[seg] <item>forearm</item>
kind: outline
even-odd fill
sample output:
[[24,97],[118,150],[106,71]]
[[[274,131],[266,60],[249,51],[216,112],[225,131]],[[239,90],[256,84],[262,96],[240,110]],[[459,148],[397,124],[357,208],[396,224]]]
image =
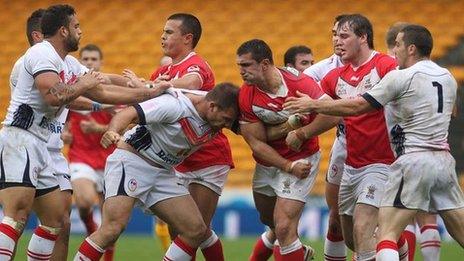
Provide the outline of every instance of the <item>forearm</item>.
[[263,142],[257,141],[249,143],[249,144],[252,150],[254,156],[258,158],[265,163],[274,167],[278,168],[282,170],[287,170],[289,165],[291,161],[284,158],[279,154],[278,154],[276,150],[267,144]]
[[122,134],[131,123],[133,123],[134,119],[133,117],[129,117],[124,111],[120,111],[122,112],[116,114],[112,119],[108,125],[106,131],[112,131],[117,133]]
[[117,74],[104,74],[110,79],[111,83],[111,84],[124,87],[127,87],[128,78],[125,77]]
[[57,83],[47,91],[45,95],[45,99],[50,105],[55,106],[61,106],[65,105],[69,103],[84,93],[87,90],[79,81],[74,84],[68,85],[61,82]]
[[331,129],[336,126],[340,122],[341,118],[341,117],[330,116],[328,115],[318,114],[313,121],[309,124],[298,129],[296,130],[303,133],[306,139],[310,139],[311,138],[319,135]]
[[287,133],[293,130],[290,125],[286,122],[283,123],[278,125],[274,125],[268,126],[266,128],[266,134],[267,140],[272,141],[280,139],[286,137]]
[[84,95],[92,100],[107,104],[132,104],[142,102],[152,98],[158,96],[164,92],[164,90],[153,88],[155,89],[141,88],[126,88],[118,86],[112,85],[100,85],[88,91]]
[[199,76],[194,74],[190,75],[188,75],[181,78],[171,80],[170,82],[172,83],[173,87],[178,88],[186,89],[197,90],[201,89],[201,81]]
[[95,108],[94,107],[95,102],[85,97],[81,96],[77,98],[69,103],[67,107],[70,109],[75,110],[82,110],[91,111]]
[[362,98],[357,98],[355,99],[350,99],[328,100],[320,100],[314,101],[313,107],[312,111],[322,114],[337,116],[352,116],[361,114],[366,112],[364,106],[365,100]]

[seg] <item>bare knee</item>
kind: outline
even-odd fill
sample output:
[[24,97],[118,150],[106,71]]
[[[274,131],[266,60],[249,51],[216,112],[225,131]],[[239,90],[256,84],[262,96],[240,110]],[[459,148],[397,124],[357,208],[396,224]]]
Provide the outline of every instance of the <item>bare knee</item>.
[[180,235],[186,238],[195,245],[197,246],[201,244],[207,237],[209,230],[201,218],[198,221],[191,224],[189,224],[188,228],[183,231],[179,231]]
[[102,225],[100,229],[98,229],[98,232],[100,232],[105,240],[109,244],[110,244],[114,243],[123,232],[125,230],[126,226],[126,225],[116,220],[114,220],[103,224]]
[[286,218],[279,218],[279,220],[276,220],[275,228],[275,232],[276,236],[279,240],[281,240],[285,238],[288,238],[291,234],[296,232],[296,227],[292,223],[290,219]]

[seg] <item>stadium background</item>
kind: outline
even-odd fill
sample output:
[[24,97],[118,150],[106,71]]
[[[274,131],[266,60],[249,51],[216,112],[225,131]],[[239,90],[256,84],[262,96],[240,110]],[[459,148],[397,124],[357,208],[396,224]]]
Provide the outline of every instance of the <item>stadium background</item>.
[[[330,30],[335,16],[342,13],[362,13],[370,19],[374,27],[375,43],[376,50],[386,51],[385,34],[389,26],[395,22],[402,21],[422,24],[429,28],[434,37],[434,49],[431,58],[450,69],[461,85],[464,81],[464,1],[441,0],[437,1],[416,0],[410,1],[327,1],[323,0],[307,1],[297,0],[237,1],[190,0],[164,1],[146,0],[126,1],[83,0],[67,2],[76,8],[83,33],[80,46],[90,43],[98,44],[104,52],[103,72],[119,73],[126,67],[147,78],[158,65],[159,59],[162,55],[159,40],[167,17],[174,12],[189,12],[197,16],[202,23],[203,33],[196,51],[208,61],[215,72],[216,82],[230,81],[240,85],[241,81],[235,61],[235,49],[244,41],[254,38],[262,38],[272,47],[276,65],[282,65],[283,55],[287,48],[293,45],[304,44],[310,47],[318,61],[332,54],[331,35]],[[250,150],[241,137],[228,133],[236,166],[230,175],[213,225],[219,231],[231,238],[247,235],[254,235],[264,228],[258,224],[257,215],[252,206],[250,187],[254,164]],[[9,100],[8,80],[11,69],[16,59],[21,56],[28,47],[25,32],[25,21],[33,10],[62,2],[41,0],[15,1],[0,0],[0,35],[0,85],[0,115],[3,119]],[[335,133],[332,131],[319,137],[323,156],[317,181],[312,192],[314,196],[305,212],[301,230],[306,237],[316,241],[324,232],[327,213],[323,197],[325,173],[327,169],[328,155]],[[464,172],[463,114],[462,107],[458,105],[459,115],[452,121],[449,139],[457,162],[458,172]],[[128,229],[128,233],[151,233],[151,219],[138,212]],[[75,215],[74,232],[82,231]],[[461,175],[461,185],[464,180]]]

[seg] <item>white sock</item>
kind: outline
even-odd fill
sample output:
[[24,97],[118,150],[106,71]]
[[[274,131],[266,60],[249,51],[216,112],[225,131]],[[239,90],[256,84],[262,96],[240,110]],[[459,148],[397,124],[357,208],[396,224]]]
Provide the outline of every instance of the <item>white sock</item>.
[[280,251],[281,255],[285,255],[289,253],[293,252],[301,248],[302,248],[302,244],[300,240],[298,239],[294,241],[294,242],[287,246],[280,246]]
[[35,230],[29,242],[27,250],[27,261],[38,261],[49,260],[52,254],[55,243],[57,238],[57,234],[53,234],[46,229],[45,230],[42,226],[38,226]]
[[326,237],[324,244],[324,260],[329,261],[345,261],[347,253],[345,244],[344,240],[338,241],[332,241]]
[[356,260],[359,261],[366,261],[375,260],[376,255],[376,251],[374,250],[370,251],[368,251],[360,253],[357,253],[357,257]]
[[388,248],[384,248],[377,252],[376,257],[376,261],[398,261],[399,259],[399,255],[397,251],[393,249]]
[[12,257],[16,243],[17,239],[19,233],[12,227],[6,224],[2,223],[1,222],[0,235],[0,260],[12,260]]
[[439,260],[440,255],[441,243],[441,238],[436,225],[426,225],[421,228],[421,232],[419,240],[421,247],[421,251],[424,261],[434,261]]
[[203,249],[207,248],[211,246],[219,239],[216,233],[212,230],[211,229],[212,234],[211,236],[200,244],[199,248]]
[[192,259],[192,256],[196,255],[195,254],[196,250],[189,246],[177,237],[171,244],[164,256],[163,261],[188,261]]
[[274,245],[274,242],[271,242],[266,235],[267,235],[267,232],[264,232],[261,236],[261,238],[265,246],[269,249],[273,249]]

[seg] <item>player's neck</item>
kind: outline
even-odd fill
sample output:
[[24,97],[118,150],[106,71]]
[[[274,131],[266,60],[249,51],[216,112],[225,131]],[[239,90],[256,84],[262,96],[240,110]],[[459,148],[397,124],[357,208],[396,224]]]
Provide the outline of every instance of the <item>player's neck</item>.
[[174,56],[171,56],[172,62],[172,64],[177,64],[186,58],[190,53],[194,51],[195,50],[189,49],[185,49],[187,50],[184,50],[178,54]]
[[280,88],[282,84],[282,79],[281,75],[276,67],[273,67],[273,70],[269,70],[268,73],[267,77],[265,77],[263,84],[259,85],[260,89],[264,91],[272,94],[276,94]]
[[206,120],[206,115],[207,105],[204,98],[197,95],[190,94],[186,94],[186,95],[191,101],[194,107],[198,113],[200,117],[204,120]]
[[47,41],[53,46],[55,50],[62,59],[64,60],[68,53],[69,53],[66,49],[62,40],[60,39],[56,39],[55,37],[51,37],[51,38],[44,39]]
[[362,65],[367,61],[368,61],[374,51],[375,50],[367,49],[361,49],[359,54],[356,58],[351,61],[350,62],[353,68],[354,67],[358,67]]

